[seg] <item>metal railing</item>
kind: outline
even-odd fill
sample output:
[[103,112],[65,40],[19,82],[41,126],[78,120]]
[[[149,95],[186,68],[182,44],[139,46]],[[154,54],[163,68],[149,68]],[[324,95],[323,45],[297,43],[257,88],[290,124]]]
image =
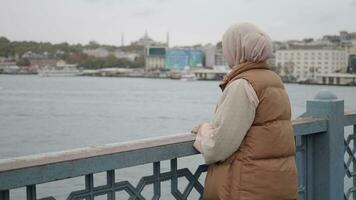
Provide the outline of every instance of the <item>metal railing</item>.
[[[26,187],[26,196],[28,200],[33,200],[37,199],[36,185],[76,177],[84,176],[85,189],[74,191],[67,195],[67,199],[83,199],[92,200],[98,196],[106,195],[108,200],[117,199],[116,192],[125,191],[131,199],[146,199],[142,192],[147,185],[153,185],[153,199],[160,199],[162,193],[161,184],[166,181],[170,182],[170,192],[175,199],[186,199],[193,190],[197,191],[201,198],[204,189],[203,184],[199,182],[199,178],[207,169],[207,165],[196,166],[196,170],[192,172],[187,168],[178,168],[177,163],[179,158],[200,154],[193,148],[194,134],[180,134],[178,135],[148,139],[131,142],[104,145],[59,152],[50,153],[0,160],[0,200],[10,200],[10,190],[17,188]],[[328,92],[319,93],[314,99],[307,102],[306,113],[300,118],[292,121],[295,134],[297,151],[296,155],[298,172],[298,199],[319,200],[356,199],[356,160],[355,156],[356,150],[354,141],[356,130],[356,112],[344,112],[344,102]],[[153,168],[152,174],[139,178],[139,182],[134,185],[128,181],[115,181],[115,170],[141,165],[152,162]],[[94,174],[106,171],[106,184],[97,186],[94,185]],[[189,182],[181,192],[178,187],[178,179],[184,176]],[[161,161],[170,160],[170,171],[161,172]],[[345,132],[344,127],[353,126],[351,133]],[[344,178],[352,181],[344,187]],[[47,197],[41,200],[56,199],[53,197]]]

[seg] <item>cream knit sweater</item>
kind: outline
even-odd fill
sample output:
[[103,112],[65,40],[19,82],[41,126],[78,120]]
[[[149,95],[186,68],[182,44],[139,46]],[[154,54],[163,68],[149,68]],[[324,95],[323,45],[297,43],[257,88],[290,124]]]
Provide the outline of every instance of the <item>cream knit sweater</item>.
[[228,85],[223,92],[218,104],[211,123],[203,123],[200,127],[198,131],[194,146],[197,150],[201,152],[207,164],[211,164],[217,162],[225,160],[237,150],[254,120],[255,112],[259,102],[258,98],[250,83],[243,79],[238,79]]

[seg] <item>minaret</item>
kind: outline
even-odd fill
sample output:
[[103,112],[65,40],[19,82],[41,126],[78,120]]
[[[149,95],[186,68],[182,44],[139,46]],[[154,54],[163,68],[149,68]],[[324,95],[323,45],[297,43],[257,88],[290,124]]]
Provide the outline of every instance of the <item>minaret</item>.
[[167,32],[166,39],[166,44],[168,48],[169,46],[169,32]]
[[145,36],[143,37],[147,39],[148,37],[148,33],[146,28],[145,30]]
[[121,35],[121,46],[124,46],[124,32],[122,32]]

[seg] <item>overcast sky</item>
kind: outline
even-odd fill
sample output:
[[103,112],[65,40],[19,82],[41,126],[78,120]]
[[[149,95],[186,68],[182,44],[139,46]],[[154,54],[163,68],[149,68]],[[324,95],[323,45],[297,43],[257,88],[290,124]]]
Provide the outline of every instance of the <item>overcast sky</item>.
[[158,41],[165,41],[166,33],[170,32],[170,42],[174,45],[188,45],[200,43],[214,43],[220,40],[223,33],[231,24],[242,22],[251,22],[257,25],[270,34],[273,40],[301,39],[307,37],[320,37],[324,34],[338,34],[339,30],[356,31],[356,0],[0,0],[0,36],[4,36],[12,40],[27,40],[78,43],[87,43],[91,40],[106,44],[121,45],[121,33],[124,32],[126,44],[141,37],[147,28],[149,36]]

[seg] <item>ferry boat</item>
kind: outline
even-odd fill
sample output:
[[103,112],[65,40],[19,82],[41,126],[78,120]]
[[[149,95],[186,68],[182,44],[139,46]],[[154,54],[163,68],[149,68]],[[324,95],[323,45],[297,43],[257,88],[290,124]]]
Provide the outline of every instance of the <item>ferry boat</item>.
[[58,63],[54,66],[47,65],[37,71],[40,76],[48,77],[57,76],[63,77],[64,76],[76,76],[81,75],[80,71],[77,69],[77,65],[75,64],[67,64],[63,62],[56,62]]

